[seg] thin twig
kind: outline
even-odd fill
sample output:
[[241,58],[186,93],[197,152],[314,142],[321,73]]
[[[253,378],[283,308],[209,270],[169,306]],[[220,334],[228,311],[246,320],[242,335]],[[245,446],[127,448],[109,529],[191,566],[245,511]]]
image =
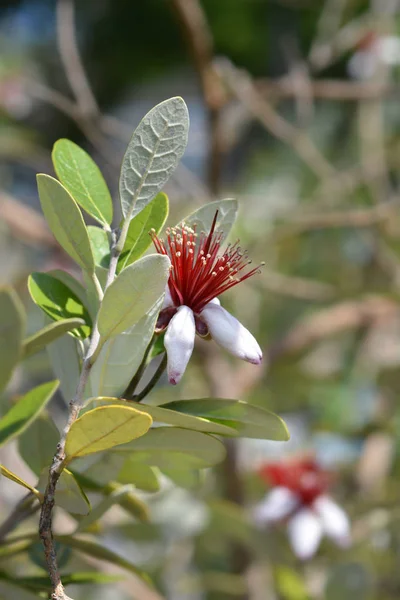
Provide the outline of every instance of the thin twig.
[[169,0],[177,16],[190,50],[196,70],[199,76],[203,97],[207,112],[210,141],[210,148],[208,154],[208,181],[211,192],[216,194],[219,187],[222,163],[223,147],[221,124],[221,110],[226,101],[226,95],[213,65],[213,41],[206,16],[201,5],[198,0]]
[[150,353],[153,347],[156,338],[156,334],[154,334],[144,353],[141,364],[139,366],[135,374],[132,378],[121,397],[125,399],[131,399],[133,396],[141,378],[146,368],[147,364],[147,360]]
[[163,357],[156,371],[151,379],[147,385],[143,389],[139,394],[132,396],[132,400],[139,402],[150,393],[158,382],[165,370],[167,366],[167,355],[168,354],[164,353]]

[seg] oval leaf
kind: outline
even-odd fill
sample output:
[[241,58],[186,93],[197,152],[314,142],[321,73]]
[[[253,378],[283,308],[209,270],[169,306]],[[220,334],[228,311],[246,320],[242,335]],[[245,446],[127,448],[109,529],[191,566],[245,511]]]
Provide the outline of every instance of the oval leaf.
[[150,235],[152,228],[158,234],[161,230],[167,218],[169,210],[168,197],[163,193],[159,193],[130,223],[126,240],[123,250],[119,259],[117,272],[119,272],[125,267],[134,262],[148,249],[152,242]]
[[139,367],[142,361],[144,354],[153,334],[158,315],[162,302],[162,297],[139,322],[128,330],[107,341],[102,349],[91,370],[90,377],[91,388],[93,396],[121,396]]
[[59,386],[59,381],[52,381],[36,387],[23,396],[19,400],[2,418],[0,422],[0,447],[23,432],[38,415],[51,398]]
[[125,154],[122,164],[119,186],[122,210],[124,217],[130,219],[140,212],[162,188],[177,166],[186,147],[189,127],[189,117],[187,107],[182,98],[174,97],[163,102],[154,107],[143,119],[134,132]]
[[273,440],[276,441],[287,441],[290,436],[285,423],[278,415],[257,406],[253,406],[242,401],[217,398],[207,398],[205,399],[195,399],[176,401],[163,405],[162,408],[194,416],[203,417],[217,423],[223,424],[231,428],[235,429],[240,436],[244,437]]
[[184,222],[188,225],[192,226],[197,223],[196,229],[199,234],[202,231],[209,232],[215,215],[216,210],[218,210],[218,215],[216,227],[217,230],[223,233],[222,241],[228,236],[236,219],[238,210],[238,202],[234,199],[225,199],[208,203],[198,209],[185,218]]
[[65,336],[53,342],[47,348],[47,354],[54,373],[57,378],[60,382],[60,390],[67,404],[74,397],[79,380],[81,368],[79,355],[77,346],[79,342],[75,337],[69,336]]
[[102,224],[107,226],[111,224],[113,216],[113,210],[112,199],[107,185],[99,168],[89,155],[80,147],[68,139],[60,139],[55,143],[52,153],[52,157],[54,168],[59,179],[74,199],[89,215]]
[[87,228],[89,237],[96,266],[100,266],[108,269],[110,258],[110,243],[107,232],[100,228],[96,226],[89,226]]
[[42,350],[49,344],[67,333],[80,327],[85,324],[84,320],[80,318],[72,318],[53,322],[34,334],[23,340],[22,349],[22,357],[26,358]]
[[123,270],[113,283],[106,290],[98,316],[98,328],[103,339],[108,339],[132,327],[144,316],[164,292],[169,275],[170,260],[165,256],[157,255],[151,255],[143,258]]
[[67,272],[59,269],[47,271],[47,274],[52,276],[59,280],[71,290],[79,300],[84,307],[88,308],[88,300],[86,291],[83,285]]
[[25,315],[23,307],[15,291],[11,288],[5,288],[0,291],[0,387],[0,391],[5,388],[20,357],[22,336],[25,326]]
[[82,319],[86,324],[71,330],[71,333],[77,337],[82,338],[88,337],[91,329],[91,317],[76,295],[63,283],[58,279],[46,273],[33,272],[28,279],[28,287],[32,300],[54,321],[61,321],[67,319]]
[[144,435],[148,430],[152,422],[151,417],[132,408],[120,406],[107,406],[96,408],[82,415],[72,426],[68,434],[66,442],[66,455],[69,460],[76,457],[102,451]]
[[115,452],[129,452],[131,460],[135,460],[141,463],[162,468],[170,468],[176,458],[181,468],[203,468],[212,466],[222,461],[225,456],[225,449],[222,443],[212,436],[207,434],[174,427],[157,427],[149,431],[146,436],[115,448]]
[[36,489],[18,476],[2,465],[0,463],[0,475],[4,476],[10,480],[27,489],[36,496],[42,500],[43,497],[39,490]]
[[129,455],[124,461],[122,468],[118,474],[117,481],[122,484],[132,484],[138,489],[149,492],[157,492],[160,488],[160,484],[158,479],[156,470],[152,467],[145,465],[140,465],[135,461],[131,461]]
[[43,212],[47,222],[53,234],[59,243],[71,258],[85,270],[90,273],[94,272],[95,266],[90,243],[86,227],[80,209],[73,198],[60,182],[50,176],[40,173],[37,177],[37,182],[40,200]]
[[34,473],[39,477],[43,470],[49,467],[57,445],[59,441],[60,437],[58,430],[52,421],[44,416],[40,416],[31,424],[29,428],[20,435],[18,439],[18,446],[21,457]]

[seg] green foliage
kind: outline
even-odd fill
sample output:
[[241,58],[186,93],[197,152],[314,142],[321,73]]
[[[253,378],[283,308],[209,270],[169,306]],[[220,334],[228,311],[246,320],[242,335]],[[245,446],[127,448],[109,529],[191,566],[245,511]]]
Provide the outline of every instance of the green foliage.
[[1,320],[0,325],[0,392],[5,388],[20,357],[21,351],[22,338],[25,327],[25,313],[16,293],[10,288],[3,288],[0,292],[0,316]]
[[224,234],[222,239],[225,239],[229,234],[236,219],[238,210],[238,200],[230,199],[225,200],[220,200],[208,203],[198,209],[186,217],[184,221],[186,224],[191,226],[195,224],[198,234],[202,231],[209,232],[216,212],[218,209],[217,225],[217,229]]
[[145,434],[148,430],[152,422],[152,418],[130,407],[114,406],[105,406],[96,408],[87,412],[74,422],[67,436],[66,449],[66,454],[68,461],[77,457],[105,450],[132,440]]
[[132,484],[138,489],[149,492],[159,492],[160,486],[156,470],[152,467],[143,464],[139,464],[128,456],[124,461],[123,465],[116,478],[119,483],[124,484]]
[[79,333],[79,328],[85,325],[84,319],[80,318],[71,318],[67,319],[63,319],[50,324],[22,341],[22,357],[26,358],[44,349],[47,345],[61,337],[66,333]]
[[86,212],[101,224],[107,227],[111,224],[113,216],[113,209],[111,196],[106,183],[98,167],[89,155],[77,145],[71,141],[66,139],[60,139],[55,144],[53,148],[52,157],[55,170],[60,181],[69,192],[74,199]]
[[109,263],[110,255],[110,244],[109,237],[106,231],[96,226],[88,226],[87,229],[89,237],[96,266],[104,267],[108,267]]
[[145,315],[149,307],[153,305],[164,292],[168,278],[170,262],[167,256],[151,255],[141,259],[123,270],[117,278],[107,289],[98,316],[98,329],[104,341],[123,332],[132,327]]
[[40,413],[52,397],[59,386],[59,381],[52,381],[35,387],[18,400],[3,417],[0,422],[0,447],[16,437],[29,427],[29,426]]
[[74,261],[90,274],[94,273],[95,265],[87,230],[80,210],[74,199],[59,181],[47,175],[41,174],[37,176],[37,182],[40,200],[43,212],[50,229],[61,246]]
[[58,279],[46,273],[32,273],[28,279],[28,288],[32,299],[52,320],[65,322],[66,319],[80,319],[84,321],[85,325],[72,329],[71,332],[75,336],[83,339],[90,334],[91,322],[91,318],[87,310],[82,304],[76,295],[63,283]]
[[150,233],[153,228],[157,235],[161,230],[167,218],[169,210],[169,206],[168,197],[163,193],[159,193],[146,207],[131,220],[129,227],[125,244],[119,259],[117,272],[119,272],[125,267],[139,259],[152,243]]
[[177,166],[186,148],[189,124],[189,118],[186,105],[182,98],[177,97],[166,100],[154,107],[142,120],[136,129],[129,144],[122,162],[119,188],[123,215],[126,219],[130,219],[142,211],[161,189]]
[[[61,507],[65,510],[75,515],[87,515],[91,509],[90,503],[85,493],[73,475],[68,469],[64,469],[61,474],[56,488],[55,499],[56,505]],[[39,489],[44,492],[46,485],[48,476],[47,469],[46,469],[39,480]]]
[[38,477],[44,469],[48,469],[55,451],[56,446],[59,440],[60,435],[58,430],[49,418],[41,415],[18,437],[18,447],[20,455],[25,462]]
[[24,488],[28,490],[33,494],[39,498],[42,498],[42,495],[39,490],[38,490],[25,481],[20,477],[8,469],[3,465],[0,464],[0,475],[3,476]]

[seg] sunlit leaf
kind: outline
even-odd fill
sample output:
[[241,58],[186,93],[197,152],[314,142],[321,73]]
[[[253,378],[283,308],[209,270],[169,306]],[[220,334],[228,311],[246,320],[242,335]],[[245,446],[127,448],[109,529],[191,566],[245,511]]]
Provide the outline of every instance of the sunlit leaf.
[[164,405],[160,408],[172,410],[189,415],[202,417],[234,429],[240,436],[245,437],[264,439],[279,441],[287,441],[290,436],[284,421],[277,415],[260,407],[251,405],[239,400],[233,400],[218,398],[207,398],[203,399],[195,399],[174,401]]
[[42,495],[39,490],[38,490],[25,481],[17,475],[8,469],[3,465],[0,464],[0,475],[5,477],[24,488],[29,490],[32,493],[39,498],[42,498]]
[[284,600],[308,600],[309,597],[305,583],[303,580],[295,570],[285,566],[281,565],[274,568],[274,578],[276,582],[276,585],[280,595]]
[[146,465],[170,468],[174,466],[175,459],[186,468],[193,468],[197,469],[212,466],[222,461],[225,456],[225,448],[220,441],[208,434],[174,427],[158,427],[151,430],[143,437],[126,444],[114,448],[114,452],[129,452],[131,459]]
[[139,213],[162,188],[177,166],[186,147],[189,127],[189,117],[186,105],[182,98],[174,97],[163,102],[154,107],[142,120],[134,132],[125,154],[122,164],[119,188],[123,215],[129,219]]
[[120,272],[123,268],[136,261],[148,248],[152,242],[149,232],[154,229],[157,234],[160,232],[167,218],[169,209],[168,198],[165,193],[159,193],[144,209],[131,220],[124,248],[119,259],[117,272]]
[[119,396],[123,393],[142,361],[146,349],[151,339],[162,303],[161,297],[148,312],[133,327],[109,340],[105,344],[91,370],[90,379],[93,396]]
[[172,465],[170,469],[165,467],[162,470],[163,474],[167,476],[174,484],[178,486],[189,490],[194,489],[198,487],[201,480],[201,471],[195,470],[174,468]]
[[53,164],[58,177],[62,183],[77,203],[90,215],[99,222],[106,225],[110,225],[113,217],[113,209],[111,196],[108,188],[99,168],[90,156],[80,147],[68,139],[60,139],[55,143],[52,153]]
[[[65,586],[75,584],[75,585],[94,584],[102,584],[115,583],[123,578],[120,576],[101,573],[97,571],[82,571],[84,572],[68,573],[63,573],[62,577],[63,585]],[[19,574],[18,581],[21,587],[34,591],[51,593],[51,584],[48,575],[42,575],[23,577]],[[8,575],[4,572],[0,570],[0,579],[5,580],[12,583],[14,578]],[[40,549],[43,555],[43,548],[40,544]],[[16,600],[20,600],[20,597],[15,596]]]
[[59,280],[71,290],[75,295],[79,299],[80,303],[88,309],[88,302],[87,293],[83,285],[76,279],[66,271],[58,269],[54,269],[47,272],[47,274],[52,276]]
[[18,438],[18,446],[21,457],[34,473],[38,476],[42,473],[42,471],[50,466],[52,458],[55,452],[57,443],[59,442],[60,436],[58,430],[54,424],[50,419],[40,415],[30,426],[27,430],[22,433]]
[[89,273],[93,273],[95,266],[90,243],[86,228],[81,212],[74,199],[60,182],[48,175],[40,174],[36,176],[40,200],[43,212],[47,222],[52,232],[59,243],[71,258],[84,269]]
[[59,386],[59,381],[50,381],[34,388],[18,400],[2,418],[0,422],[0,447],[23,432],[34,420],[40,413],[52,397]]
[[199,234],[202,231],[209,233],[216,212],[218,209],[218,213],[216,229],[224,234],[222,239],[225,239],[229,234],[236,219],[238,210],[238,202],[234,199],[224,199],[205,204],[185,218],[184,222],[188,225],[192,226],[197,223],[196,230]]
[[55,497],[56,505],[57,505],[74,514],[87,515],[91,508],[90,503],[86,495],[72,473],[68,470],[64,469],[58,482]]
[[71,331],[85,325],[84,319],[78,318],[71,318],[54,322],[48,325],[39,331],[24,339],[22,345],[22,357],[26,358],[44,349],[47,345]]
[[25,315],[23,307],[15,291],[11,288],[4,288],[0,290],[0,391],[6,386],[11,376],[12,372],[18,361],[20,356],[22,338],[25,327]]
[[132,327],[144,316],[164,292],[169,275],[170,260],[165,256],[157,255],[150,255],[141,259],[123,270],[111,285],[106,290],[98,316],[98,328],[103,339],[108,339]]
[[145,465],[140,465],[135,461],[131,461],[129,455],[125,460],[121,469],[116,478],[120,484],[132,484],[137,488],[149,492],[155,492],[159,490],[160,486],[156,470],[152,467]]
[[145,434],[153,422],[150,416],[140,412],[133,408],[120,406],[106,406],[96,408],[85,413],[73,423],[67,436],[65,452],[68,459],[105,450],[120,444],[123,444]]
[[33,272],[28,279],[28,288],[33,301],[54,321],[63,321],[66,319],[82,319],[86,325],[83,325],[71,330],[71,333],[78,337],[85,338],[90,334],[91,322],[91,317],[76,295],[63,283],[58,279],[46,273]]

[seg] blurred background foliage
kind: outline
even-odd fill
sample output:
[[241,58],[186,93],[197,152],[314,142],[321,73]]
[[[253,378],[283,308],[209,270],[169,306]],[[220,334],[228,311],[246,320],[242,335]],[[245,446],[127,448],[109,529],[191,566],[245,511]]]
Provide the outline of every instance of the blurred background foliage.
[[[65,546],[61,554],[64,572],[98,569],[104,574],[118,574],[120,580],[69,589],[74,598],[203,600],[240,599],[396,599],[400,593],[399,460],[400,411],[399,406],[400,327],[399,108],[400,2],[394,0],[171,0],[75,2],[46,0],[1,1],[0,12],[0,283],[13,283],[29,311],[29,330],[37,330],[40,317],[27,298],[26,277],[30,270],[74,269],[54,243],[41,217],[35,182],[36,171],[51,173],[50,151],[58,137],[68,137],[87,149],[101,167],[115,197],[122,153],[139,118],[158,101],[180,94],[188,104],[191,120],[189,143],[183,163],[167,187],[171,205],[170,224],[212,198],[238,197],[241,211],[235,232],[255,260],[267,262],[262,274],[226,294],[225,304],[257,337],[267,356],[262,368],[237,363],[209,344],[200,342],[182,383],[173,390],[161,382],[153,400],[213,396],[240,398],[278,412],[288,423],[292,441],[285,443],[245,440],[229,443],[226,463],[191,482],[166,479],[160,492],[143,495],[150,508],[151,522],[141,524],[115,506],[95,525],[103,544],[153,574],[159,593],[141,590],[129,575],[107,562],[81,555]],[[353,546],[345,552],[325,541],[315,558],[302,565],[292,553],[282,526],[265,532],[252,524],[251,508],[267,491],[256,472],[270,459],[312,452],[320,463],[336,472],[333,494],[352,518]],[[45,352],[23,362],[10,386],[15,397],[50,377],[48,357]],[[4,559],[0,574],[46,576],[39,548]],[[3,521],[22,493],[14,483],[0,480],[0,514]],[[34,476],[13,445],[0,453],[0,459],[33,484]],[[57,423],[62,419],[65,406],[60,396],[49,408]],[[71,516],[61,513],[56,524],[61,533],[71,530]],[[381,40],[391,40],[385,52]],[[0,585],[0,598],[9,598]]]

